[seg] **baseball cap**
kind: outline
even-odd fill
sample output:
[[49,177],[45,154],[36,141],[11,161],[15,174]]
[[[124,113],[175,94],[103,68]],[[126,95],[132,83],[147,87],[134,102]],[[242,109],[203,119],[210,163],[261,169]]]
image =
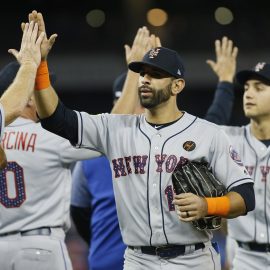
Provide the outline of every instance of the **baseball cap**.
[[236,76],[236,80],[239,84],[243,86],[246,82],[248,80],[252,78],[255,78],[261,80],[267,84],[269,84],[270,86],[270,64],[268,64],[264,62],[258,62],[252,69],[248,70],[243,70],[237,73]]
[[185,69],[181,58],[177,52],[173,50],[163,47],[156,47],[156,48],[149,50],[144,56],[142,61],[138,62],[132,62],[128,65],[129,69],[137,73],[141,73],[140,72],[145,65],[157,68],[167,73],[176,78],[183,78],[184,76]]
[[[16,61],[12,61],[3,67],[0,71],[0,95],[6,90],[13,81],[16,76],[17,73],[20,66],[20,64]],[[56,79],[56,75],[55,74],[50,72],[50,80],[52,84],[55,83]]]
[[117,77],[116,78],[113,83],[112,92],[113,90],[113,98],[114,100],[119,98],[121,95],[122,91],[125,81],[127,73],[128,72],[124,72],[122,73]]

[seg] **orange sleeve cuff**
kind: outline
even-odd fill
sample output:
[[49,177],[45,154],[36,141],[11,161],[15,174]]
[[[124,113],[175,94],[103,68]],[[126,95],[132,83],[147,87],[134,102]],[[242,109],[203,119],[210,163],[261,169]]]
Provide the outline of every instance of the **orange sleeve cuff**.
[[208,208],[208,215],[216,215],[226,217],[228,214],[230,210],[230,201],[228,197],[226,196],[221,196],[223,197],[205,198],[207,202]]
[[50,85],[50,81],[48,68],[47,61],[42,61],[39,66],[37,70],[36,78],[35,83],[35,90],[40,90],[47,89]]

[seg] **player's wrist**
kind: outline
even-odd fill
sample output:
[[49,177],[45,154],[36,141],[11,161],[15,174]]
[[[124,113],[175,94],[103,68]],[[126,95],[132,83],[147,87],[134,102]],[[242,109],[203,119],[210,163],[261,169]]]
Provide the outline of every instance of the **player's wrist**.
[[230,208],[230,201],[228,197],[226,196],[221,196],[223,197],[205,198],[207,203],[207,215],[216,215],[225,217],[229,214]]
[[48,65],[46,60],[42,60],[37,70],[36,78],[35,83],[35,90],[39,90],[46,89],[50,86],[50,79],[49,74]]

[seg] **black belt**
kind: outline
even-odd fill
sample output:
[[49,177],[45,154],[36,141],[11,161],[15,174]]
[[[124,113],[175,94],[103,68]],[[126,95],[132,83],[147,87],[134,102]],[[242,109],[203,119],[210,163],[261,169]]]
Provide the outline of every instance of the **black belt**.
[[246,250],[248,250],[260,252],[270,252],[270,245],[268,244],[262,244],[254,242],[243,242],[237,241],[237,242],[239,246],[240,247]]
[[40,227],[40,228],[24,231],[16,231],[0,234],[0,237],[13,235],[16,234],[20,234],[22,236],[28,236],[43,235],[47,236],[51,235],[51,228],[49,227]]
[[139,247],[129,246],[128,247],[133,250],[138,248],[139,249],[140,249],[142,253],[150,255],[156,255],[163,258],[169,258],[176,257],[180,255],[184,255],[191,246],[193,246],[193,251],[204,248],[206,244],[202,243],[195,243],[197,244],[189,245],[176,245],[156,246],[158,247],[152,246],[143,246]]

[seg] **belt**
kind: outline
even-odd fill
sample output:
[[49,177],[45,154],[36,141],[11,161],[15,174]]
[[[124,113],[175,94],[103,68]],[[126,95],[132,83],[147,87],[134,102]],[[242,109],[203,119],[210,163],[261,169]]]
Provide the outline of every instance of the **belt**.
[[205,243],[195,243],[197,244],[189,245],[172,245],[156,246],[158,247],[152,246],[143,246],[139,247],[129,246],[128,247],[133,250],[138,249],[144,254],[152,255],[156,255],[163,258],[168,258],[177,257],[177,256],[186,254],[196,250],[201,249],[205,247]]
[[237,241],[237,242],[239,246],[240,247],[246,250],[248,250],[260,252],[270,252],[270,244],[262,244],[254,242],[243,242]]
[[22,236],[31,236],[42,235],[49,236],[51,233],[51,228],[49,227],[40,227],[40,228],[24,231],[14,231],[6,233],[0,234],[0,237],[13,235],[16,234],[20,234]]

